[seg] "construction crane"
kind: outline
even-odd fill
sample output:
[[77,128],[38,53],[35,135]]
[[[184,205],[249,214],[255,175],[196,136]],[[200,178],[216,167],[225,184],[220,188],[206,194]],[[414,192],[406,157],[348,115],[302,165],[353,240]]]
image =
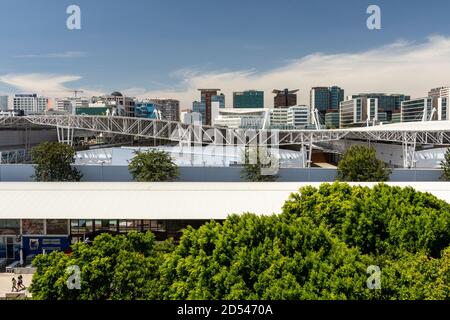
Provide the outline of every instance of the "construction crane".
[[70,92],[74,92],[74,98],[76,99],[77,98],[77,94],[80,93],[84,93],[84,91],[82,90],[75,90],[77,89],[73,90]]

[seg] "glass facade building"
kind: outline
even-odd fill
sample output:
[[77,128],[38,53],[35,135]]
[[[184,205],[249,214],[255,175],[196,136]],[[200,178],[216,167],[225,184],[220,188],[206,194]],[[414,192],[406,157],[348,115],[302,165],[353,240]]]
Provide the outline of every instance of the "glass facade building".
[[425,98],[420,98],[402,102],[401,107],[401,122],[407,122],[426,121],[430,120],[432,113],[433,107],[433,103],[432,105],[433,100],[430,96]]
[[246,91],[240,92],[234,92],[233,95],[233,108],[263,108],[264,106],[264,92],[262,91],[250,90]]
[[158,118],[156,113],[158,110],[157,105],[153,102],[137,102],[134,109],[135,117],[150,119],[154,119]]

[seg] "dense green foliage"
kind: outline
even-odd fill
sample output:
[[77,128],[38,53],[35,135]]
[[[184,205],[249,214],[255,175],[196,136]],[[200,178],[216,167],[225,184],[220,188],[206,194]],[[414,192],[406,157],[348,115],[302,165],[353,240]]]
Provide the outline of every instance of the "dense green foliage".
[[36,181],[45,182],[70,182],[79,181],[83,177],[78,170],[70,165],[73,163],[75,153],[75,149],[68,145],[55,142],[44,142],[32,149],[32,157],[34,165],[35,173],[33,177]]
[[140,182],[163,182],[175,180],[179,174],[178,168],[168,153],[157,150],[151,150],[144,152],[136,152],[135,156],[130,163],[128,167],[131,174],[134,180]]
[[270,152],[267,148],[261,147],[252,147],[246,148],[243,152],[243,166],[241,172],[241,178],[246,181],[253,182],[272,182],[277,180],[278,164],[272,162],[272,158]]
[[443,170],[442,179],[448,181],[450,181],[450,147],[448,150],[447,148],[444,158],[445,159],[441,161],[441,169]]
[[[156,244],[152,235],[131,233],[127,236],[102,235],[96,238],[92,245],[76,244],[71,258],[59,253],[38,257],[34,262],[37,269],[32,286],[33,297],[37,299],[450,299],[450,205],[429,194],[417,192],[410,188],[402,189],[381,184],[371,189],[339,183],[321,185],[320,188],[307,187],[292,195],[285,204],[281,215],[259,216],[252,214],[232,215],[222,223],[211,221],[197,229],[187,228],[178,244],[168,243]],[[82,290],[66,290],[65,283],[68,277],[64,269],[71,265],[77,265],[81,268]],[[367,289],[367,268],[370,264],[381,268],[381,290]]]
[[356,182],[381,182],[388,181],[392,170],[382,161],[376,158],[376,152],[374,148],[370,148],[365,146],[354,145],[347,149],[338,164],[337,175],[337,179],[341,181]]

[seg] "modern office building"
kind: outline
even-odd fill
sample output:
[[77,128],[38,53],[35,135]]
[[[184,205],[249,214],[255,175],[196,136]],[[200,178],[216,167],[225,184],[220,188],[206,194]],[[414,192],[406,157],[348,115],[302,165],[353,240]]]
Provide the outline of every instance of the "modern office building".
[[288,122],[288,110],[287,106],[282,108],[278,107],[278,108],[271,109],[270,122],[271,127],[278,127],[287,126]]
[[283,90],[279,90],[275,89],[274,91],[273,89],[273,94],[275,94],[274,101],[274,108],[281,108],[293,106],[297,105],[297,95],[298,89],[294,90],[285,89]]
[[433,110],[433,98],[429,97],[419,98],[401,102],[401,122],[427,121],[430,121],[434,115]]
[[45,112],[48,108],[49,103],[49,99],[46,97],[39,96],[36,94],[16,94],[13,99],[13,109],[18,112],[22,111],[26,114]]
[[360,97],[347,100],[340,103],[339,119],[340,127],[341,128],[364,126],[367,126],[375,124],[378,122],[378,100],[373,98]]
[[310,123],[311,122],[310,117],[310,107],[305,105],[300,105],[296,106],[293,106],[288,108],[287,115],[287,124],[292,126],[298,129],[301,129],[307,127]]
[[[194,110],[194,103],[193,106],[193,112],[197,112],[201,111],[203,123],[206,125],[211,125],[212,116],[211,109],[211,103],[214,101],[219,103],[221,107],[225,108],[225,97],[223,94],[219,95],[218,94],[219,89],[197,89],[201,92],[201,97],[200,104],[197,105],[197,109],[198,111]],[[193,102],[195,103],[199,101]]]
[[234,92],[233,95],[233,108],[250,108],[263,109],[264,107],[264,92],[262,91],[250,90],[246,91],[240,92]]
[[340,102],[344,101],[344,89],[341,88],[337,86],[333,86],[329,88],[330,96],[330,100],[329,109],[336,111],[338,111],[339,110]]
[[158,105],[158,109],[161,111],[162,119],[172,121],[180,121],[180,101],[173,99],[150,99],[150,102],[152,102]]
[[336,85],[331,87],[313,87],[310,92],[310,105],[312,109],[317,109],[323,116],[327,112],[332,110],[337,112],[339,109],[339,105],[344,99],[344,90]]
[[200,115],[201,121],[203,125],[206,125],[206,106],[205,102],[199,101],[194,101],[192,104],[192,109],[193,113],[196,113]]
[[331,112],[327,112],[325,116],[325,127],[328,129],[335,129],[339,128],[339,111],[329,111]]
[[0,96],[0,111],[5,112],[9,111],[9,103],[8,101],[9,97],[7,96]]
[[388,95],[383,93],[362,93],[350,96],[352,99],[359,98],[370,98],[378,100],[378,107],[380,112],[386,112],[386,122],[391,122],[393,113],[400,112],[401,107],[401,103],[404,101],[410,100],[410,96],[403,94],[392,94]]

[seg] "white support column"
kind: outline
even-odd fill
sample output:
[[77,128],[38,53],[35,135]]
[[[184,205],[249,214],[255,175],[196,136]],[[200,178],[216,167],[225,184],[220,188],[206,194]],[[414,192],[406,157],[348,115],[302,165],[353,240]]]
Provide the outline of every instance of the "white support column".
[[58,142],[60,143],[67,144],[71,146],[73,145],[73,143],[74,129],[69,127],[63,127],[57,126],[57,130]]

